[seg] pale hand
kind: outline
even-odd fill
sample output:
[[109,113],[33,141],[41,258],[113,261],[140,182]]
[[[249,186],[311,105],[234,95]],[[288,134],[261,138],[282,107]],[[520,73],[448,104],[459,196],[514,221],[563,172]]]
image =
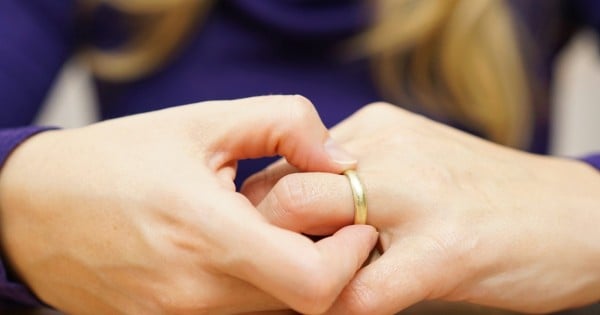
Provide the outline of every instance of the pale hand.
[[[597,171],[582,162],[534,155],[499,146],[386,104],[373,104],[358,112],[332,130],[332,137],[359,159],[358,172],[367,190],[368,222],[379,230],[383,256],[360,271],[328,312],[332,314],[392,314],[422,300],[462,301],[524,312],[548,312],[600,301],[600,176]],[[354,210],[350,187],[345,176],[320,173],[297,173],[295,168],[281,161],[249,179],[242,190],[273,223],[285,228],[312,234],[327,234],[353,222]]]
[[1,236],[4,255],[15,271],[42,301],[69,314],[223,314],[292,308],[304,313],[321,313],[329,307],[366,258],[377,237],[375,230],[367,225],[343,228],[333,236],[314,243],[304,236],[270,225],[244,196],[236,192],[233,182],[237,160],[280,154],[300,169],[338,173],[356,163],[328,140],[328,133],[309,101],[299,96],[269,96],[230,101],[206,102],[108,121],[78,129],[46,132],[29,139],[12,154],[2,170],[0,181]]

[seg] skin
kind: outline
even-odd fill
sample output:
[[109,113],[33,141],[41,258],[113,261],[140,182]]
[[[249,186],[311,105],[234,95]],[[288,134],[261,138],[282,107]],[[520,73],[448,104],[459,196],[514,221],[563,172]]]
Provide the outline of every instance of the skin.
[[3,255],[14,271],[42,301],[68,314],[229,314],[291,308],[303,313],[316,314],[327,310],[363,263],[376,241],[378,233],[371,226],[351,226],[340,229],[334,235],[315,242],[304,236],[270,224],[244,196],[236,192],[233,182],[237,160],[279,154],[301,170],[338,173],[355,166],[356,161],[329,140],[329,134],[309,101],[299,96],[269,96],[230,101],[200,103],[108,121],[78,129],[46,132],[33,137],[17,148],[4,166],[0,175],[0,232]]
[[[491,143],[386,104],[373,104],[359,111],[330,131],[333,137],[359,159],[358,171],[367,192],[369,222],[379,230],[382,256],[358,272],[327,314],[392,314],[423,300],[461,301],[522,312],[541,313],[584,305],[600,300],[600,177],[595,169],[579,161],[533,155]],[[281,160],[248,180],[242,191],[272,223],[287,229],[313,234],[327,235],[353,222],[354,210],[350,187],[345,176],[322,173],[298,173],[296,168]]]

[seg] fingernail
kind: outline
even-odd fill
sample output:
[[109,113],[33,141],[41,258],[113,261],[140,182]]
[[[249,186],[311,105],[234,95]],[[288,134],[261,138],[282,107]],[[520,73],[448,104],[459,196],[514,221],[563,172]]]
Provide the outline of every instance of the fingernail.
[[326,151],[333,161],[343,166],[352,167],[356,165],[358,161],[349,153],[340,146],[330,137],[326,142],[324,146]]

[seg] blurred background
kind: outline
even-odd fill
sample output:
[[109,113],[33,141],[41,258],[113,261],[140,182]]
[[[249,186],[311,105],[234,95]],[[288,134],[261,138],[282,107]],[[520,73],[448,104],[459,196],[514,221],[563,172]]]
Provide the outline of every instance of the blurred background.
[[[554,129],[551,150],[552,154],[564,156],[578,156],[600,150],[600,55],[598,51],[598,43],[595,34],[585,30],[580,32],[558,59],[556,87],[554,95],[554,120],[552,124]],[[39,115],[37,123],[47,125],[56,125],[64,127],[75,127],[85,125],[97,120],[97,114],[95,110],[95,99],[89,75],[74,61],[70,61],[65,67],[48,98],[44,108]]]
[[[582,30],[570,43],[567,49],[561,50],[561,54],[557,59],[555,85],[552,89],[553,106],[552,137],[550,150],[552,154],[562,156],[579,156],[594,152],[600,152],[600,83],[600,59],[598,34],[590,30]],[[97,120],[99,116],[96,110],[96,100],[90,75],[78,63],[76,59],[67,63],[47,98],[43,108],[38,117],[36,123],[42,125],[52,125],[64,127],[76,127],[89,124]],[[460,309],[459,313],[464,315],[464,310]],[[594,309],[591,314],[596,314]]]

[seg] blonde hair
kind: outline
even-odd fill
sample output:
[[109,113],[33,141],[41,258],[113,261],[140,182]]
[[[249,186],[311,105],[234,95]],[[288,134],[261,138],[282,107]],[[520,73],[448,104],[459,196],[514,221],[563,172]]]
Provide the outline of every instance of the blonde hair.
[[[392,101],[463,126],[499,143],[517,147],[526,147],[529,143],[532,126],[532,110],[527,78],[516,35],[515,24],[507,4],[502,0],[378,0],[376,4],[377,19],[371,28],[351,41],[347,47],[355,54],[370,57],[373,62],[374,77],[384,96]],[[207,11],[212,1],[200,0],[104,0],[125,13],[140,16],[154,16],[153,23],[120,51],[113,52],[88,50],[87,55],[93,72],[100,78],[115,81],[133,80],[152,73],[167,61],[182,44],[199,15]]]
[[461,125],[499,143],[523,148],[529,144],[532,127],[532,108],[526,73],[516,36],[515,23],[505,2],[501,0],[387,0],[379,2],[378,21],[373,28],[353,42],[353,51],[363,51],[367,54],[373,56],[375,77],[386,97],[402,104],[412,104],[414,110],[423,111],[429,114]]

